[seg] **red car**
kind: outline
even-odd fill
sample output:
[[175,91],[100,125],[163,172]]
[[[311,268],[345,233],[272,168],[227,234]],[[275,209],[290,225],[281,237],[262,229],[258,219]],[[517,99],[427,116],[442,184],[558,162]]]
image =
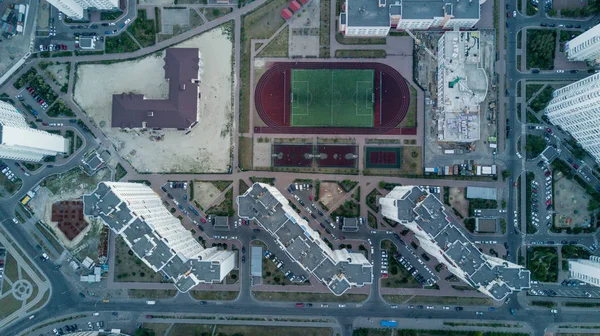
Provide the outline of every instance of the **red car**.
[[63,50],[67,50],[67,45],[63,44],[61,46],[62,51]]
[[550,128],[546,128],[546,130],[548,133],[552,133],[552,130]]
[[574,169],[578,169],[580,167],[576,164],[572,164],[572,165]]
[[206,223],[207,222],[206,219],[205,219],[201,217],[200,219],[202,223]]
[[552,200],[550,199],[546,201],[546,204],[547,206],[551,204]]
[[550,176],[551,172],[550,171],[546,171],[545,174],[546,177]]
[[296,303],[296,307],[301,308],[305,307],[304,306],[304,303]]

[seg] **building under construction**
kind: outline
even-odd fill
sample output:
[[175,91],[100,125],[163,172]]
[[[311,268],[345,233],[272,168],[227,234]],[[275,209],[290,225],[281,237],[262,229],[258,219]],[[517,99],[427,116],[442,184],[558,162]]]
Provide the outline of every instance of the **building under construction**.
[[452,31],[444,34],[438,41],[437,60],[438,64],[437,113],[437,141],[442,142],[454,142],[467,143],[479,140],[481,136],[481,120],[480,105],[486,97],[488,85],[488,78],[481,62],[480,45],[480,33],[476,31]]

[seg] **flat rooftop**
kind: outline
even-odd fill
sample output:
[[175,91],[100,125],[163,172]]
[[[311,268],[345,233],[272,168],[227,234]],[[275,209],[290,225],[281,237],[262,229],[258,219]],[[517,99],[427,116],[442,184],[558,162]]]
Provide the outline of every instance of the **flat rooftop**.
[[400,16],[402,20],[416,20],[431,21],[435,18],[453,17],[457,19],[480,19],[480,8],[479,1],[459,0],[461,1],[435,0],[392,0],[384,2],[385,6],[379,7],[379,0],[347,0],[346,4],[347,24],[353,27],[390,27],[390,16]]
[[169,82],[169,98],[165,100],[159,100],[145,99],[143,95],[128,93],[113,95],[112,108],[112,127],[127,128],[169,128],[186,129],[197,121],[197,109],[199,96],[198,89],[199,52],[197,48],[168,48],[166,52],[164,69],[166,78]]
[[270,233],[278,244],[292,260],[321,280],[336,295],[340,295],[353,286],[361,286],[372,283],[372,266],[362,254],[356,253],[351,253],[346,250],[332,250],[326,245],[317,232],[310,228],[307,222],[303,219],[288,205],[288,201],[276,188],[256,182],[245,194],[237,197],[238,209],[238,215],[243,218],[256,220],[260,226]]

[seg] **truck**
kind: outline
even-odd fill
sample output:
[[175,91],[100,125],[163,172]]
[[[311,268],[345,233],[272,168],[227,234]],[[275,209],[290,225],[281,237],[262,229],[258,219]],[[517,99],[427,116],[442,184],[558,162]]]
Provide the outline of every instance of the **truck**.
[[156,301],[146,301],[147,305],[155,305],[156,303]]
[[438,168],[436,167],[426,167],[425,170],[425,174],[436,174],[438,172]]
[[476,166],[476,175],[480,176],[481,174],[482,176],[482,167],[480,166]]
[[393,320],[383,320],[380,322],[380,326],[383,327],[396,327],[398,326],[398,322]]

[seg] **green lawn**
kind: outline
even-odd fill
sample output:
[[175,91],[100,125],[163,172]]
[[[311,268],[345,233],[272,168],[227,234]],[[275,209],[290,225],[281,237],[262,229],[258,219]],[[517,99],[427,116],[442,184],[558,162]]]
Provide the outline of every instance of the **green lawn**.
[[527,69],[536,68],[547,70],[552,70],[554,67],[555,49],[556,31],[552,30],[539,30],[533,29],[531,30],[527,30],[526,45],[527,43]]
[[531,272],[531,279],[544,282],[553,282],[557,281],[558,271],[558,262],[557,251],[555,247],[530,247],[527,251],[527,267]]
[[154,45],[156,41],[155,39],[156,35],[156,25],[154,20],[148,20],[146,16],[146,10],[138,10],[138,14],[136,19],[127,29],[142,46],[146,47]]
[[371,127],[373,123],[373,86],[374,70],[305,70],[292,70],[292,109],[291,126],[314,126]]
[[122,33],[118,36],[114,37],[105,37],[105,49],[107,54],[114,53],[124,53],[131,52],[135,51],[139,49],[138,45],[134,42],[132,38],[127,34]]

